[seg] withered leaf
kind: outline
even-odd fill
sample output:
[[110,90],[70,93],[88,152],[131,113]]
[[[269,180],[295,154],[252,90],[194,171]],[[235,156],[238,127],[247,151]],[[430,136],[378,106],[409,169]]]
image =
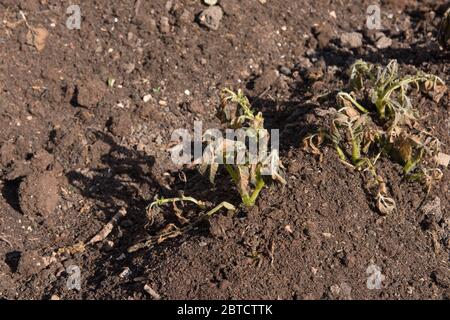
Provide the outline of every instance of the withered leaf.
[[404,162],[411,160],[413,147],[412,142],[409,138],[405,137],[399,137],[396,142],[397,147],[401,158]]
[[387,215],[394,211],[396,207],[395,201],[391,198],[380,195],[379,194],[377,201],[377,207],[381,214],[386,215]]

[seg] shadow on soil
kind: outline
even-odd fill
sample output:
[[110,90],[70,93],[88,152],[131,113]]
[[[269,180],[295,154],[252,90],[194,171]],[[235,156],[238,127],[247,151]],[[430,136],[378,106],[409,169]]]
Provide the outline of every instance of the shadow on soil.
[[[157,235],[164,227],[171,223],[181,227],[183,222],[174,214],[174,209],[169,206],[163,208],[155,214],[153,223],[149,223],[146,213],[149,204],[155,196],[167,198],[188,195],[200,200],[208,200],[212,206],[222,201],[238,201],[237,194],[230,194],[232,186],[225,177],[222,179],[223,172],[219,172],[217,180],[225,183],[213,185],[196,170],[185,170],[171,174],[168,185],[164,185],[153,175],[154,157],[138,151],[127,148],[116,143],[113,137],[102,132],[94,132],[96,139],[108,144],[111,148],[109,152],[101,156],[101,163],[96,165],[102,169],[93,169],[85,174],[78,171],[72,171],[66,174],[70,184],[78,190],[83,197],[94,199],[98,210],[105,213],[105,223],[122,208],[127,208],[127,215],[112,232],[108,239],[112,239],[116,244],[111,251],[99,250],[100,258],[96,260],[95,274],[86,279],[87,286],[95,290],[100,289],[106,279],[111,280],[107,275],[120,273],[126,267],[130,267],[133,275],[139,275],[144,271],[141,266],[145,266],[152,262],[152,256],[161,254],[167,247],[176,247],[182,244],[188,237],[194,237],[208,234],[209,226],[208,222],[200,224],[193,230],[186,234],[174,239],[168,240],[148,251],[142,257],[142,252],[127,254],[124,260],[115,259],[128,251],[129,247],[151,236]],[[177,207],[182,210],[184,218],[193,220],[199,212],[197,207],[189,205],[182,206]],[[119,285],[127,292],[136,292],[135,283],[126,283]],[[148,260],[148,263],[142,263],[138,266],[132,261],[137,257]]]
[[[115,258],[126,252],[127,248],[150,235],[155,235],[170,222],[181,227],[182,223],[174,213],[174,209],[168,206],[157,213],[154,223],[150,225],[146,215],[146,208],[155,195],[159,197],[176,197],[183,194],[201,200],[208,199],[213,205],[224,201],[240,203],[239,197],[225,172],[218,172],[217,183],[213,185],[195,169],[187,169],[171,174],[168,185],[164,186],[153,175],[154,157],[138,151],[129,149],[116,143],[112,137],[101,132],[95,132],[96,137],[110,146],[111,150],[101,157],[102,169],[93,170],[93,175],[88,176],[76,171],[66,174],[70,182],[84,196],[96,200],[100,209],[113,215],[122,207],[127,208],[127,225],[120,224],[120,237],[115,236],[116,245],[110,252],[102,252],[97,262],[96,273],[87,279],[88,286],[95,290],[111,286],[106,281],[116,281],[107,275],[119,273],[129,266],[134,277],[144,274],[144,267],[154,264],[154,257],[160,255],[169,247],[178,247],[189,237],[208,235],[209,226],[207,222],[188,234],[166,241],[143,254],[139,252],[127,255],[124,259],[119,261]],[[325,105],[311,101],[304,93],[310,89],[311,84],[307,83],[298,84],[298,89],[294,90],[295,95],[291,101],[277,101],[268,95],[249,97],[253,107],[264,114],[266,129],[280,129],[280,145],[281,153],[287,152],[293,147],[297,148],[301,146],[303,138],[308,134],[317,130],[319,124],[314,117],[314,110]],[[446,54],[429,49],[425,50],[413,47],[406,49],[386,49],[367,55],[360,55],[329,48],[318,52],[316,58],[324,60],[327,66],[334,65],[345,68],[355,59],[363,59],[371,62],[384,63],[391,59],[396,59],[401,63],[405,63],[419,65],[427,61],[443,58]],[[142,283],[129,282],[119,283],[122,290],[131,294],[137,291],[142,291]],[[199,209],[194,206],[181,207],[185,219],[195,219]],[[144,259],[143,263],[134,263],[135,259]]]

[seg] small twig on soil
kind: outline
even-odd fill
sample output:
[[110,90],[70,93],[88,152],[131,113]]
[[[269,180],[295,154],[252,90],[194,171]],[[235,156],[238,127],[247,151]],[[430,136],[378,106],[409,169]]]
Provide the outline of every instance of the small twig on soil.
[[87,245],[90,245],[102,241],[110,234],[114,227],[116,225],[120,218],[126,216],[127,212],[125,208],[121,208],[101,230],[93,237],[87,243],[81,242],[71,246],[60,248],[53,253],[51,257],[46,257],[48,260],[48,264],[55,262],[57,257],[63,254],[68,254],[73,255],[71,254],[79,253],[84,251]]
[[274,264],[274,257],[275,247],[275,243],[273,239],[272,238],[270,249],[270,264],[272,268]]
[[160,300],[161,298],[161,296],[152,288],[147,284],[144,287],[144,289],[152,298],[156,300]]
[[138,15],[141,4],[141,0],[137,0],[135,4],[135,16],[136,16]]
[[10,241],[5,238],[4,236],[0,236],[0,240],[6,243],[12,248],[13,247]]
[[28,23],[28,22],[25,15],[22,11],[19,11],[19,13],[25,23],[25,24],[29,30],[33,32],[32,29]]
[[126,216],[127,212],[125,208],[121,208],[112,218],[100,231],[100,232],[95,235],[87,244],[88,245],[98,242],[102,241],[109,235],[120,218]]

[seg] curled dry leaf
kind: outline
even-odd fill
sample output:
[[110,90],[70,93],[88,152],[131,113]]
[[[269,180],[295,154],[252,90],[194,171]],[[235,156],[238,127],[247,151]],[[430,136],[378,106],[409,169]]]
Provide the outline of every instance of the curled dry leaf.
[[446,84],[438,79],[430,79],[426,81],[425,81],[423,85],[423,88],[426,93],[432,98],[434,102],[438,103],[447,91],[447,87]]
[[[157,235],[148,237],[148,238],[128,248],[127,252],[133,252],[145,248],[150,248],[163,242],[168,239],[175,238],[195,228],[200,223],[213,215],[223,208],[227,209],[229,211],[234,211],[237,209],[233,205],[227,202],[221,202],[220,204],[211,209],[206,212],[202,211],[198,217],[198,218],[192,220],[188,220],[183,217],[181,217],[182,226],[180,227],[172,223],[170,223],[163,228]],[[190,202],[195,204],[202,210],[206,210],[206,203],[191,197],[182,196],[177,198],[161,198],[153,202],[148,206],[148,210],[151,211],[160,206],[166,204],[172,204],[175,206],[175,202]],[[181,213],[177,207],[174,211],[179,211],[175,214]]]
[[426,169],[422,172],[424,172],[424,182],[427,188],[426,189],[428,194],[430,192],[432,187],[436,182],[441,180],[443,177],[443,172],[439,169],[434,169],[426,170]]
[[175,214],[179,221],[182,225],[188,224],[190,222],[189,219],[185,218],[183,215],[183,211],[177,207],[176,202],[175,200],[173,203],[173,207]]
[[308,136],[303,139],[303,150],[304,150],[313,154],[319,157],[319,161],[322,161],[323,155],[319,148],[324,141],[325,137],[324,131],[320,131],[319,133]]
[[55,254],[58,255],[66,254],[73,255],[79,253],[81,253],[85,251],[86,245],[82,242],[80,242],[76,244],[71,246],[60,248],[57,250]]
[[263,175],[270,175],[272,179],[272,180],[280,182],[282,184],[286,184],[287,182],[281,174],[279,168],[284,168],[284,167],[279,157],[278,151],[275,149],[273,150],[272,150],[268,157],[262,162],[261,173]]
[[383,196],[384,195],[379,194],[377,197],[377,207],[381,214],[386,215],[390,214],[391,213],[395,210],[396,206],[395,202],[392,198]]
[[400,136],[397,140],[395,144],[396,144],[399,151],[399,154],[403,162],[407,162],[411,160],[412,158],[412,151],[413,149],[412,140],[407,137],[403,136]]
[[168,239],[177,237],[182,234],[182,230],[179,228],[174,224],[168,224],[161,232],[158,236],[157,242],[158,244],[163,242]]

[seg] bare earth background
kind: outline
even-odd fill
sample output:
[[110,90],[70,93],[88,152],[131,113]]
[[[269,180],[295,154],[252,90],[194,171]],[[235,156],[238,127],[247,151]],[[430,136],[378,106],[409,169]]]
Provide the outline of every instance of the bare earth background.
[[[333,151],[326,149],[323,163],[303,151],[301,139],[319,124],[308,100],[343,86],[347,79],[345,70],[357,58],[383,64],[395,57],[405,70],[418,69],[436,74],[450,84],[449,56],[436,45],[437,28],[448,1],[268,0],[263,4],[257,0],[220,0],[223,16],[216,31],[199,24],[199,14],[208,7],[199,0],[111,1],[101,0],[80,2],[82,18],[80,31],[66,29],[66,9],[73,1],[39,0],[0,0],[0,298],[17,299],[147,299],[156,298],[143,289],[146,284],[164,299],[413,299],[450,299],[449,242],[449,169],[444,170],[444,178],[427,197],[421,186],[402,179],[398,165],[383,161],[381,174],[389,180],[388,188],[398,204],[397,212],[381,218],[366,193],[362,179],[339,162]],[[238,204],[238,195],[223,174],[213,186],[190,167],[181,172],[169,159],[170,133],[177,128],[191,129],[196,118],[212,127],[217,125],[214,115],[219,102],[218,93],[222,87],[242,88],[265,116],[269,127],[281,129],[282,160],[287,168],[288,185],[282,188],[274,185],[264,189],[255,209],[241,209],[234,215],[220,213],[196,231],[151,249],[129,254],[127,248],[175,218],[163,215],[149,227],[144,208],[156,195],[175,196],[180,191],[214,203],[225,200]],[[437,105],[427,98],[416,102],[428,128],[434,131],[449,154],[449,93]],[[80,252],[61,252],[50,265],[43,257],[91,238],[119,211],[127,213],[107,239]],[[381,6],[383,33],[366,30],[366,6],[377,3]],[[382,290],[368,290],[366,269],[372,263],[380,267],[385,277]],[[67,289],[67,266],[79,266],[82,280],[80,291]],[[352,44],[341,40],[344,32],[359,32],[362,40]],[[113,87],[107,87],[108,79],[115,79]]]

